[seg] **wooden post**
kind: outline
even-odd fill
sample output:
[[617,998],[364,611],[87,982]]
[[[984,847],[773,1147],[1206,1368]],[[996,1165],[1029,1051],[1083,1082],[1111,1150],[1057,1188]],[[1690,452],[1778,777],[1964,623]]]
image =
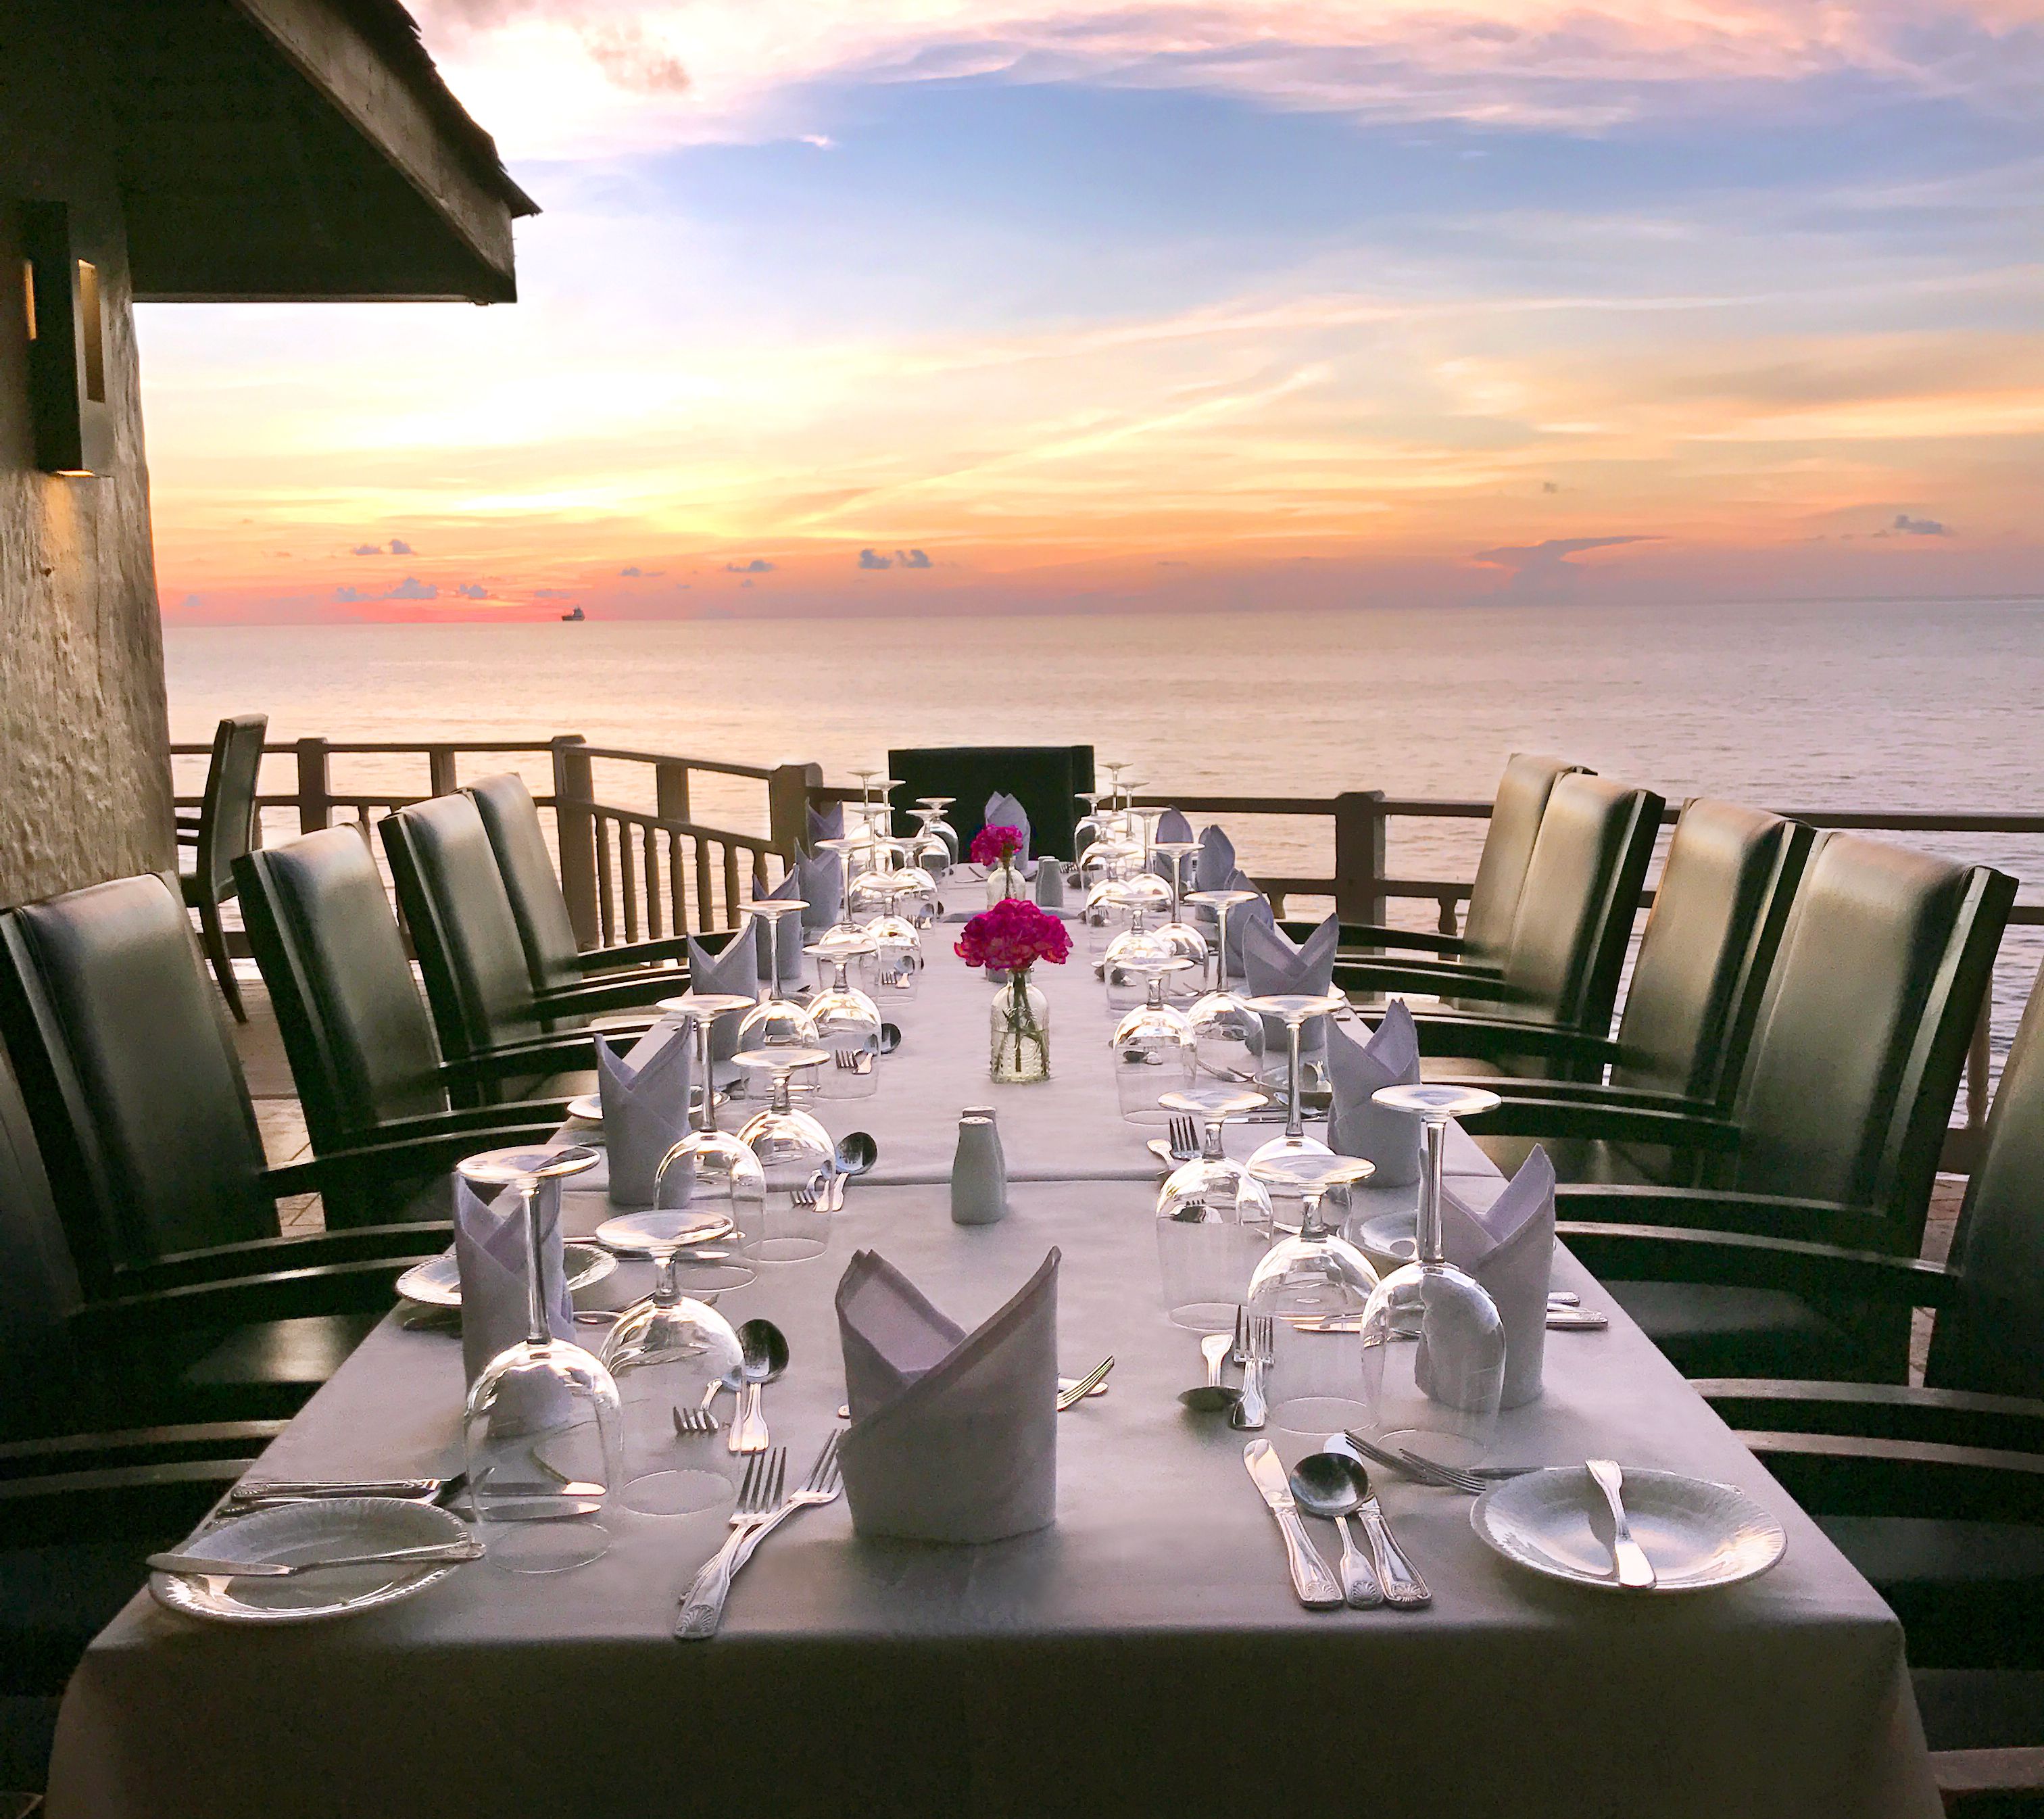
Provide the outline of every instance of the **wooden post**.
[[563,889],[578,946],[586,950],[599,946],[601,938],[599,919],[593,773],[583,735],[561,735],[551,739],[558,848]]
[[429,777],[429,794],[436,797],[453,794],[458,788],[455,752],[451,745],[436,744],[428,747]]
[[297,740],[298,802],[301,833],[325,829],[331,825],[332,806],[327,742],[323,737],[310,736]]
[[1343,792],[1336,797],[1335,810],[1335,877],[1336,913],[1343,923],[1382,924],[1385,919],[1385,824],[1382,790]]
[[656,813],[662,820],[686,822],[691,820],[690,774],[687,764],[664,760],[655,763]]
[[793,863],[797,847],[806,844],[809,791],[822,783],[821,767],[813,763],[786,763],[775,767],[769,780],[770,844],[790,866]]

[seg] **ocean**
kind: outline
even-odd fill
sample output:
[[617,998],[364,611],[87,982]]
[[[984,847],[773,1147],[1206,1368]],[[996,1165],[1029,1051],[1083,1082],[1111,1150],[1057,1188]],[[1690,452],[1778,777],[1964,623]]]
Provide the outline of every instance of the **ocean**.
[[[1679,800],[1705,793],[1782,809],[2044,812],[2044,601],[1631,607],[1516,602],[1429,610],[1006,617],[166,628],[166,656],[173,740],[202,741],[224,713],[266,711],[273,741],[316,733],[334,740],[517,739],[578,732],[597,744],[759,763],[813,759],[835,783],[899,744],[1089,742],[1151,791],[1318,795],[1374,787],[1397,796],[1488,797],[1508,752],[1549,750]],[[1481,824],[1394,822],[1393,874],[1467,877]],[[1330,871],[1326,822],[1231,824],[1251,870]],[[1888,836],[2015,872],[2027,902],[2044,901],[2044,837]],[[1997,979],[1996,1047],[2004,1048],[2044,951],[2044,929],[2015,929],[2005,941]],[[744,828],[764,825],[758,785],[701,779],[694,801],[697,817]],[[425,790],[423,760],[336,760],[336,786]],[[179,788],[195,789],[203,760],[180,760]],[[289,789],[289,760],[277,760],[267,786]],[[544,788],[544,760],[521,767]]]

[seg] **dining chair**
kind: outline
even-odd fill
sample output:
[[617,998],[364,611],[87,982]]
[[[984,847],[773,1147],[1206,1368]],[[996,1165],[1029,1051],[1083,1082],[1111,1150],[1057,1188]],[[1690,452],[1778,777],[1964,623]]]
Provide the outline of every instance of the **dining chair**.
[[986,803],[998,791],[1014,796],[1029,817],[1032,856],[1047,854],[1070,861],[1078,817],[1076,795],[1095,789],[1093,748],[1089,744],[1066,746],[963,746],[891,749],[888,754],[889,774],[901,784],[893,793],[897,833],[909,827],[906,808],[924,795],[944,795],[956,798],[946,817],[959,834],[963,852],[985,825]]
[[[1342,957],[1366,959],[1385,950],[1417,952],[1439,956],[1467,970],[1496,973],[1508,948],[1541,821],[1556,781],[1567,775],[1593,775],[1589,768],[1551,756],[1517,752],[1509,756],[1496,789],[1459,935],[1401,929],[1382,924],[1340,923]],[[1287,925],[1288,933],[1301,936],[1311,925]]]
[[[0,1024],[83,1298],[72,1325],[154,1359],[155,1375],[182,1398],[205,1390],[224,1414],[290,1413],[390,1306],[396,1275],[447,1244],[447,1223],[412,1217],[404,1197],[422,1175],[450,1168],[473,1144],[460,1134],[401,1139],[269,1168],[229,1029],[203,977],[182,909],[162,878],[150,875],[94,886],[0,916]],[[380,1183],[384,1223],[289,1236],[279,1228],[279,1198],[317,1191],[337,1206],[370,1206]]]
[[1737,1234],[1914,1257],[1919,1248],[1947,1121],[2015,886],[2007,875],[1836,833],[1818,836],[1783,935],[1728,1111],[1527,1099],[1464,1121],[1470,1133],[1558,1135],[1701,1152],[1700,1183],[1574,1183],[1557,1190],[1563,1239],[1686,1375],[1889,1379],[1907,1359],[1908,1318],[1882,1303],[1808,1297],[1765,1269],[1737,1274],[1738,1260],[1774,1252],[1713,1247],[1717,1236]]
[[498,865],[518,930],[534,994],[540,997],[575,987],[597,975],[656,966],[662,969],[648,986],[655,995],[675,995],[686,990],[686,934],[580,950],[563,890],[547,845],[536,805],[522,778],[506,772],[467,785],[465,793],[474,802]]
[[[1635,954],[1615,1036],[1554,1025],[1530,1033],[1522,1021],[1462,1013],[1430,1018],[1429,1033],[1485,1063],[1485,1071],[1464,1078],[1508,1099],[1639,1106],[1708,1113],[1727,1110],[1773,962],[1815,836],[1807,825],[1735,804],[1697,798],[1685,804],[1673,831],[1651,908]],[[1666,1181],[1692,1172],[1659,1147],[1566,1137],[1553,1132],[1478,1140],[1502,1168],[1515,1170],[1533,1141],[1543,1140],[1563,1179]],[[1557,1070],[1577,1077],[1516,1079],[1492,1072],[1509,1053],[1531,1049]]]
[[1454,1057],[1435,1071],[1454,1075],[1493,1071],[1523,1078],[1585,1071],[1587,1063],[1501,1043],[1488,1059],[1470,1055],[1462,1044],[1459,1010],[1478,1002],[1496,1020],[1602,1038],[1608,1036],[1637,904],[1658,829],[1663,801],[1656,794],[1584,772],[1558,778],[1541,820],[1512,929],[1496,975],[1424,961],[1336,960],[1335,986],[1348,992],[1414,991],[1452,994],[1456,1012],[1416,1011],[1422,1055]]
[[[467,794],[455,794],[424,800],[395,811],[378,823],[398,899],[413,941],[442,1056],[448,1063],[471,1063],[506,1048],[584,1029],[594,1014],[644,1010],[654,999],[675,993],[673,980],[642,972],[619,981],[593,981],[542,995],[535,993],[517,921],[477,803]],[[555,1070],[539,1065],[532,1072],[491,1079],[450,1079],[457,1102],[474,1105],[532,1097]]]
[[192,848],[192,864],[178,873],[184,902],[198,913],[203,944],[222,994],[237,1022],[247,1021],[221,917],[220,906],[235,896],[232,863],[253,844],[258,779],[267,732],[267,716],[250,713],[221,720],[217,725],[201,807],[196,815],[179,813],[175,823],[177,842]]
[[[1921,1386],[1900,1373],[1884,1383],[1714,1378],[1696,1386],[1893,1607],[1902,1620],[1932,1746],[1971,1752],[2031,1748],[2031,1773],[2044,1765],[2044,975],[2040,975],[2008,1055],[1945,1264],[1814,1241],[1789,1242],[1757,1233],[1703,1234],[1696,1244],[1742,1270],[1750,1265],[1816,1301],[1844,1296],[1933,1313]],[[1988,1763],[1950,1763],[1979,1782]]]
[[251,852],[237,863],[244,921],[277,1020],[315,1156],[416,1137],[463,1133],[475,1151],[547,1138],[567,1117],[566,1097],[559,1092],[517,1103],[455,1106],[451,1094],[500,1078],[532,1076],[535,1069],[586,1070],[592,1063],[593,1033],[544,1036],[451,1063],[443,1060],[382,880],[367,845],[351,828],[332,828]]

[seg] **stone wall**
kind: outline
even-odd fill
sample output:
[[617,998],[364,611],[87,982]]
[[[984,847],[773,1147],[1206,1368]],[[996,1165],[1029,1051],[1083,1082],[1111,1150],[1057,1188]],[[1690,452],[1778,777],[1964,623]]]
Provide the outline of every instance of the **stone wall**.
[[[0,67],[0,906],[173,863],[167,714],[130,285],[118,194],[89,85],[67,66],[63,49],[17,15]],[[102,478],[68,479],[36,471],[27,393],[19,202],[47,198],[69,203],[79,254],[95,262],[102,275],[107,399],[116,428],[113,471]]]

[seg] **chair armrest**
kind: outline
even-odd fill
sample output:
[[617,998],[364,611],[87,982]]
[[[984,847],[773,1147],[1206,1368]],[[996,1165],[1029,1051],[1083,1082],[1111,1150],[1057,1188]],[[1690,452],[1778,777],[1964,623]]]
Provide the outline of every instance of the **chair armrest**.
[[1785,1290],[1813,1297],[1881,1302],[1891,1306],[1936,1307],[1950,1297],[1953,1279],[1942,1266],[1916,1259],[1818,1242],[1742,1232],[1568,1221],[1558,1222],[1558,1239],[1603,1281],[1666,1280]]
[[[1931,1752],[1930,1757],[1938,1791],[1950,1819],[1965,1819],[1969,1813],[2000,1814],[2012,1810],[1996,1796],[2044,1792],[2044,1746],[2015,1746]],[[1984,1797],[1977,1804],[1973,1796]]]
[[[1466,954],[1466,944],[1462,937],[1379,925],[1345,922],[1338,925],[1338,950],[1341,957],[1366,959],[1374,957],[1372,951],[1385,948],[1408,949],[1458,958]],[[1276,925],[1296,942],[1312,933],[1318,925],[1301,918],[1286,917]],[[1464,962],[1488,971],[1495,971],[1485,963]]]
[[636,1039],[656,1025],[647,1024],[561,1033],[504,1044],[482,1054],[448,1060],[442,1063],[441,1077],[450,1083],[464,1085],[513,1076],[591,1069],[596,1065],[593,1044],[599,1039],[630,1036]]
[[1468,1056],[1484,1059],[1530,1056],[1547,1058],[1579,1067],[1600,1068],[1620,1059],[1619,1045],[1612,1039],[1572,1027],[1423,1008],[1412,1013],[1423,1055]]
[[257,1448],[245,1454],[152,1463],[82,1466],[77,1469],[0,1479],[0,1515],[11,1548],[25,1548],[94,1539],[125,1543],[133,1550],[135,1582],[144,1578],[140,1557],[150,1548],[172,1542],[190,1529],[254,1463]]
[[67,1433],[0,1444],[0,1479],[121,1464],[141,1465],[167,1463],[185,1458],[258,1454],[288,1425],[279,1419],[183,1423],[136,1429]]
[[[267,1171],[265,1185],[275,1197],[310,1191],[347,1190],[411,1179],[447,1171],[478,1150],[474,1131],[449,1129],[427,1135],[400,1137],[389,1142],[372,1139],[344,1149],[330,1150],[307,1161]],[[562,1120],[550,1118],[540,1121],[490,1127],[490,1134],[500,1139],[498,1147],[518,1144],[544,1144],[551,1140]],[[393,1229],[416,1232],[417,1225],[400,1221]],[[378,1227],[355,1228],[350,1236]]]
[[1812,1242],[1840,1249],[1895,1255],[1893,1224],[1865,1206],[1786,1195],[1739,1192],[1719,1188],[1633,1183],[1570,1183],[1557,1187],[1557,1217],[1617,1225],[1666,1227]]
[[2044,1400],[1871,1383],[1718,1379],[1692,1380],[1692,1385],[1731,1426],[1771,1431],[1830,1433],[2044,1454]]
[[1470,1134],[1581,1138],[1616,1142],[1657,1144],[1682,1149],[1723,1153],[1737,1149],[1740,1134],[1738,1125],[1712,1112],[1664,1109],[1616,1101],[1586,1102],[1558,1096],[1508,1099],[1496,1109],[1469,1115],[1458,1121]]
[[569,1117],[566,1098],[514,1102],[387,1120],[356,1135],[356,1143],[368,1148],[460,1132],[479,1136],[502,1133],[508,1143],[526,1142],[532,1129],[542,1127],[556,1129]]
[[1741,1430],[1737,1436],[1802,1506],[1814,1514],[1865,1515],[2044,1524],[2044,1454],[1857,1436]]
[[123,1294],[86,1302],[71,1313],[69,1323],[75,1333],[95,1345],[145,1337],[148,1333],[224,1327],[302,1316],[383,1310],[394,1305],[396,1278],[420,1259],[415,1253],[275,1271],[223,1280],[184,1283],[146,1292]]
[[567,1014],[589,1014],[610,1009],[641,1009],[660,998],[682,995],[687,987],[686,975],[669,971],[643,971],[535,994],[535,1008],[541,1017],[550,1017]]
[[1510,1002],[1519,999],[1520,993],[1497,975],[1445,963],[1438,965],[1423,961],[1351,960],[1338,956],[1333,967],[1334,986],[1348,992],[1394,993],[1401,991]]
[[685,979],[689,952],[689,936],[680,935],[611,945],[582,952],[576,956],[576,964],[585,972],[679,962],[678,971]]
[[381,1259],[405,1253],[411,1262],[434,1255],[451,1241],[451,1227],[445,1221],[354,1227],[293,1236],[283,1235],[165,1256],[149,1263],[121,1270],[113,1279],[121,1294],[154,1294],[184,1286],[209,1284],[300,1268]]
[[1491,1091],[1508,1102],[1544,1100],[1589,1107],[1607,1106],[1646,1111],[1659,1111],[1708,1117],[1719,1115],[1719,1109],[1708,1102],[1677,1094],[1589,1081],[1472,1075],[1464,1079],[1428,1072],[1427,1081],[1466,1086]]

